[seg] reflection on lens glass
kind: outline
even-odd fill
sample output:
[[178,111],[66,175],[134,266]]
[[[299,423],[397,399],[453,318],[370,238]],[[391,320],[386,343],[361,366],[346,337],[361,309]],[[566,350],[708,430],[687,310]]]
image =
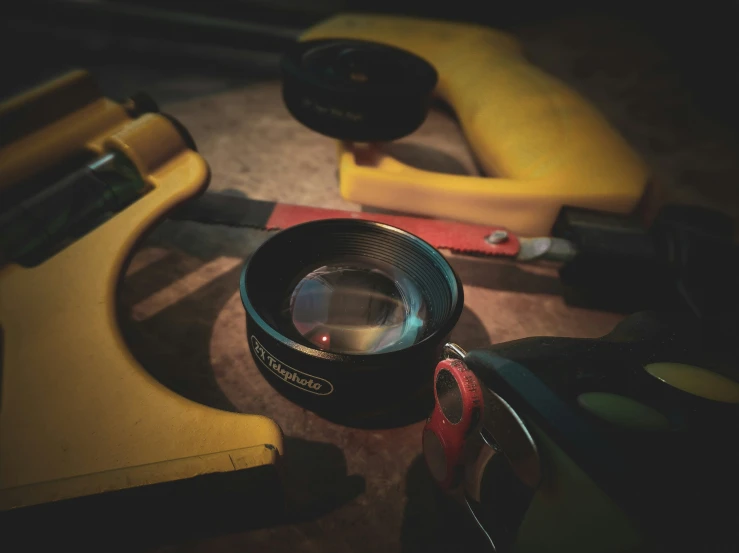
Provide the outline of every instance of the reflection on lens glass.
[[423,450],[427,465],[434,479],[442,483],[446,478],[447,467],[445,451],[439,439],[433,431],[429,430],[425,430],[422,437]]
[[413,281],[396,268],[386,268],[358,262],[354,263],[325,265],[309,272],[296,285],[289,300],[289,314],[295,329],[314,345],[322,349],[342,353],[378,353],[398,350],[414,344],[422,338],[426,320],[426,307],[422,295]]
[[450,371],[443,369],[438,373],[436,381],[436,390],[439,404],[444,415],[450,423],[455,424],[459,423],[462,417],[463,411],[463,402],[461,392],[457,383]]

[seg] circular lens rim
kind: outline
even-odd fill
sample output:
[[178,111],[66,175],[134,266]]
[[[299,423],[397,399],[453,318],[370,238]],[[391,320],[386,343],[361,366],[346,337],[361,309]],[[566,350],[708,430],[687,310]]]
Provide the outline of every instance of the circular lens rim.
[[[312,357],[330,361],[357,361],[370,358],[375,366],[384,359],[428,347],[428,343],[448,335],[457,323],[464,307],[464,292],[461,280],[451,265],[438,250],[427,242],[412,233],[385,223],[358,219],[337,218],[312,221],[292,226],[269,238],[250,255],[241,271],[239,286],[242,303],[250,318],[268,335],[283,346]],[[378,227],[393,233],[401,234],[417,244],[430,255],[440,261],[440,265],[445,268],[452,277],[456,289],[452,291],[452,310],[440,326],[421,340],[406,348],[387,352],[375,353],[339,353],[310,347],[287,337],[273,327],[258,313],[251,300],[246,289],[246,278],[254,257],[262,250],[269,247],[275,237],[285,232],[298,232],[314,226],[327,225],[341,225],[349,223],[357,226]],[[353,370],[363,370],[362,366],[353,365]],[[375,368],[368,366],[366,370],[375,370]]]

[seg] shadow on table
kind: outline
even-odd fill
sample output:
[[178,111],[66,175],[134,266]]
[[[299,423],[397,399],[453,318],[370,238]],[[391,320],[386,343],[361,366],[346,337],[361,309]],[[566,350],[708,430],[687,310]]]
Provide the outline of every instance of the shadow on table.
[[477,526],[465,512],[448,497],[441,492],[428,471],[422,456],[418,456],[411,465],[406,476],[406,492],[407,500],[401,530],[401,553],[428,553],[456,551],[475,552],[485,552],[490,550],[490,543],[486,542]]
[[[179,395],[208,406],[228,411],[236,411],[234,405],[229,401],[216,380],[210,357],[210,344],[213,327],[216,318],[237,289],[241,266],[235,266],[209,281],[206,285],[193,291],[157,312],[135,320],[123,312],[119,318],[121,329],[127,344],[134,356],[147,371],[164,385]],[[177,280],[180,273],[184,276],[191,272],[190,259],[173,261],[164,257],[128,279],[124,291],[126,308],[135,311],[138,307],[141,311],[149,306],[152,311],[160,307],[151,300],[159,290],[164,290]],[[163,306],[169,300],[162,298]]]
[[470,351],[474,349],[486,347],[491,344],[491,338],[482,321],[473,311],[465,307],[462,312],[457,324],[451,334],[450,341],[459,344],[465,351]]
[[464,284],[488,289],[512,291],[527,294],[564,295],[564,291],[554,266],[517,264],[503,258],[467,256],[458,255],[448,259]]
[[239,471],[208,474],[190,479],[134,488],[36,506],[0,514],[0,533],[5,543],[14,543],[17,550],[34,550],[117,551],[144,550],[263,528],[312,521],[324,516],[364,493],[365,483],[363,476],[347,474],[346,460],[342,451],[335,445],[288,437],[285,441],[285,455],[279,468],[268,466]]
[[[267,237],[269,233],[215,225],[164,221],[146,240],[146,247],[159,249],[165,253],[122,278],[118,288],[118,322],[127,345],[138,362],[153,376],[171,390],[191,400],[223,410],[237,411],[217,382],[211,357],[211,346],[214,324],[228,302],[239,289],[239,276],[244,261]],[[237,335],[234,339],[244,344],[247,336]]]
[[365,491],[365,478],[358,474],[349,475],[344,452],[333,444],[315,442],[293,437],[286,437],[282,474],[286,503],[285,522],[292,524],[316,519],[325,515],[356,498]]
[[460,161],[453,156],[438,149],[418,143],[404,142],[390,142],[382,145],[382,150],[389,155],[402,163],[415,168],[438,173],[454,175],[468,175],[469,171]]

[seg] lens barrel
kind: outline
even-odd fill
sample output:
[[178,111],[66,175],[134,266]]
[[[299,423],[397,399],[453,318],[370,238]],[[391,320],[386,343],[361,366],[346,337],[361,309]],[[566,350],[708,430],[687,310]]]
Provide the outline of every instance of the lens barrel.
[[363,142],[388,141],[403,137],[415,131],[425,120],[431,103],[431,96],[439,78],[435,68],[425,60],[405,50],[373,42],[348,39],[318,39],[298,42],[286,52],[281,62],[284,103],[292,115],[305,126],[330,137]]
[[330,419],[349,424],[378,417],[386,418],[422,396],[425,406],[418,411],[423,416],[434,399],[430,384],[444,342],[459,318],[463,307],[463,291],[461,283],[449,264],[437,250],[416,236],[383,223],[346,219],[334,219],[307,223],[286,229],[267,240],[248,260],[242,272],[240,284],[241,298],[246,311],[247,339],[257,367],[272,386],[292,401]]

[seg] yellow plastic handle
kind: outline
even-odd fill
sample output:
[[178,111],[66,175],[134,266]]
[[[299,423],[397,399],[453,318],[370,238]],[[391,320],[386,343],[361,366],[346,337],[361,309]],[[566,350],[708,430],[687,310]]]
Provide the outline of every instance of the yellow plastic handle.
[[[147,114],[135,119],[126,118],[124,109],[104,97],[77,99],[74,84],[90,77],[77,72],[42,89],[44,98],[76,100],[32,129],[19,123],[17,137],[1,151],[18,153],[17,161],[0,167],[14,167],[11,178],[44,167],[44,153],[62,161],[76,151],[98,152],[118,150],[132,160],[151,189],[141,198],[34,268],[11,264],[0,268],[0,393],[0,511],[120,489],[193,478],[210,473],[223,473],[276,464],[283,447],[280,427],[267,417],[221,411],[186,399],[161,384],[132,357],[119,330],[116,309],[116,289],[127,257],[145,232],[173,208],[204,190],[210,177],[207,163],[198,153],[190,149],[170,121],[159,114]],[[0,172],[0,184],[14,182],[6,173]],[[19,100],[10,107],[28,105]]]
[[10,188],[43,171],[83,153],[99,155],[103,153],[102,140],[130,121],[125,109],[119,104],[103,96],[91,75],[84,70],[76,70],[0,104],[0,191]]
[[436,92],[454,108],[465,134],[482,167],[491,177],[483,178],[440,174],[411,168],[377,151],[370,163],[362,165],[357,161],[357,145],[346,143],[340,146],[341,191],[344,198],[361,203],[483,224],[503,225],[522,235],[548,234],[562,204],[626,213],[634,209],[645,191],[648,176],[645,164],[597,110],[574,91],[527,62],[517,41],[507,34],[476,25],[370,15],[341,15],[328,20],[305,33],[301,39],[350,38],[375,41],[402,48],[423,57],[435,66],[440,76]]

